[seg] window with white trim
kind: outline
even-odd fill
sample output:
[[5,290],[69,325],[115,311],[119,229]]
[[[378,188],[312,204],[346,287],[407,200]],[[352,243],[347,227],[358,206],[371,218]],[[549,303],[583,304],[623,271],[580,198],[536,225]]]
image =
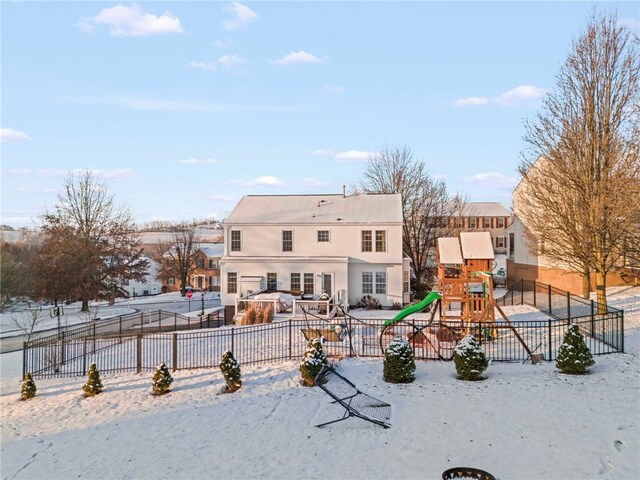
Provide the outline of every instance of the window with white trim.
[[483,220],[483,228],[491,228],[491,218],[489,217],[485,217]]
[[371,272],[362,272],[362,293],[365,294],[372,294],[373,292],[373,273]]
[[496,247],[499,248],[504,248],[505,246],[505,238],[503,237],[496,237]]
[[277,273],[273,272],[269,272],[268,274],[267,272],[267,290],[277,290]]
[[497,227],[500,228],[504,228],[505,226],[505,219],[501,217],[500,216],[497,220]]
[[376,230],[376,252],[385,252],[386,250],[386,231],[384,230]]
[[314,295],[314,274],[312,273],[304,273],[304,294]]
[[376,272],[375,275],[376,290],[376,294],[386,294],[387,288],[386,282],[387,278],[386,272]]
[[330,241],[330,235],[329,230],[318,230],[317,233],[317,242],[320,243],[325,243]]
[[292,290],[299,291],[301,290],[301,286],[300,281],[301,281],[301,277],[300,273],[291,273],[290,278],[290,289]]
[[293,250],[293,231],[291,230],[283,230],[282,233],[282,251],[285,252],[292,252]]
[[239,230],[231,230],[231,251],[234,252],[240,252],[242,248],[241,235],[241,231]]
[[372,231],[370,230],[363,230],[361,233],[361,246],[362,252],[372,252]]
[[175,278],[171,277],[173,278],[168,278],[168,285],[174,285],[175,283]]
[[469,228],[471,229],[475,229],[476,227],[476,218],[474,217],[470,217],[469,220]]
[[228,272],[227,275],[227,293],[232,294],[233,294],[237,293],[238,281],[237,273],[235,272]]

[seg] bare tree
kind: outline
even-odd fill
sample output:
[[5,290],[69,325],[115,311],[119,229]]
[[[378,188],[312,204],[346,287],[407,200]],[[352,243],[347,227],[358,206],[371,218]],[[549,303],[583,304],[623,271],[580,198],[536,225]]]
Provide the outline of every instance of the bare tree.
[[597,296],[599,303],[606,305],[606,274],[619,266],[626,250],[637,251],[639,239],[637,234],[640,223],[640,175],[638,115],[640,60],[637,41],[617,20],[617,15],[594,13],[584,33],[574,41],[573,48],[557,77],[555,89],[548,94],[539,113],[526,123],[525,150],[518,170],[525,181],[524,195],[514,208],[537,242],[529,242],[555,264],[589,276],[590,271],[595,271]]
[[173,232],[171,236],[172,240],[170,244],[165,243],[160,245],[157,250],[157,259],[161,266],[158,273],[158,277],[163,283],[167,282],[169,278],[179,278],[181,286],[181,295],[185,296],[187,286],[189,277],[196,267],[196,260],[200,252],[200,245],[194,228],[186,227]]
[[417,284],[416,289],[418,294],[422,294],[431,286],[433,266],[435,262],[435,246],[437,238],[452,234],[452,219],[456,212],[462,212],[466,201],[458,195],[449,194],[445,182],[431,176],[423,162],[416,159],[411,149],[406,146],[386,147],[371,157],[363,175],[364,179],[360,186],[363,191],[371,193],[400,193],[402,200],[403,222],[403,251],[411,260]]
[[42,303],[37,302],[28,309],[28,315],[23,315],[23,312],[14,313],[10,315],[11,323],[19,330],[25,333],[25,341],[29,342],[39,321],[42,310]]
[[143,255],[133,219],[128,209],[114,205],[114,196],[108,195],[106,186],[97,181],[91,171],[84,171],[76,178],[72,173],[64,180],[64,194],[59,195],[55,211],[45,213],[43,228],[46,240],[56,247],[52,252],[45,252],[45,256],[53,254],[57,269],[66,273],[64,282],[51,289],[51,285],[45,285],[40,296],[56,301],[62,294],[66,300],[76,295],[82,300],[82,311],[88,311],[89,299],[110,299],[128,294],[120,285],[123,279],[143,280],[149,264]]

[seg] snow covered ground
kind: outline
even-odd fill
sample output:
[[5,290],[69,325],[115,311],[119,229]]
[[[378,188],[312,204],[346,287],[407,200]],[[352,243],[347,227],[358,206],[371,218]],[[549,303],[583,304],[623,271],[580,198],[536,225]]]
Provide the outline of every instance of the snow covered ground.
[[390,430],[353,418],[317,430],[313,425],[341,417],[343,412],[319,389],[300,386],[296,361],[242,368],[244,386],[232,395],[216,395],[224,383],[219,370],[176,371],[172,392],[162,397],[150,396],[151,374],[121,374],[103,377],[104,393],[93,398],[82,398],[83,378],[37,380],[38,396],[26,402],[19,401],[21,352],[0,355],[0,474],[3,479],[38,478],[269,478],[440,479],[443,471],[454,466],[472,466],[491,472],[499,479],[639,479],[640,473],[640,288],[611,288],[610,304],[625,309],[626,353],[598,356],[589,376],[570,376],[557,373],[554,364],[493,363],[487,372],[487,381],[467,382],[456,380],[452,362],[419,362],[414,384],[391,385],[382,381],[382,359],[341,359],[338,369],[362,390],[393,405]]

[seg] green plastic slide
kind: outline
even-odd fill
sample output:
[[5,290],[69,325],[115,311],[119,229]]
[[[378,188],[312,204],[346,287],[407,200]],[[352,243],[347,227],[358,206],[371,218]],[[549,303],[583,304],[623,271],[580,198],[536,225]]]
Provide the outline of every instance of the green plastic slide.
[[441,298],[440,294],[432,290],[421,302],[407,307],[399,312],[392,320],[388,320],[384,323],[383,327],[385,327],[403,319],[412,314],[417,313],[423,311],[429,307],[433,302]]

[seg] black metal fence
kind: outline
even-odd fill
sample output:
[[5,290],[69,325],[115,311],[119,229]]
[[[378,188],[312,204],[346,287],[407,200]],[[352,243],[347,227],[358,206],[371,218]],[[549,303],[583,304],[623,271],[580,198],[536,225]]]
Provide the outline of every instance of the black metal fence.
[[[541,320],[511,321],[511,325],[501,319],[493,323],[475,323],[461,328],[460,324],[419,321],[400,322],[383,332],[390,338],[382,338],[384,319],[359,319],[350,315],[329,322],[319,318],[281,320],[270,324],[239,326],[224,326],[209,330],[203,329],[222,324],[219,316],[215,325],[212,319],[199,319],[200,323],[172,313],[137,314],[137,323],[128,329],[124,328],[134,319],[124,318],[112,323],[109,330],[80,329],[62,338],[39,339],[24,346],[24,372],[31,372],[35,377],[85,375],[90,364],[95,362],[102,373],[153,371],[161,361],[174,370],[218,367],[223,352],[230,349],[240,364],[257,364],[302,358],[309,336],[324,337],[324,350],[328,355],[378,357],[383,355],[382,346],[396,334],[410,339],[416,359],[450,359],[458,337],[467,331],[474,333],[481,343],[489,359],[496,361],[524,361],[530,356],[520,339],[535,353],[544,353],[546,360],[554,360],[570,323],[578,323],[592,354],[598,355],[623,351],[623,311],[610,308],[602,314],[580,299],[589,309],[580,309],[580,302],[554,290],[548,295],[549,289],[542,284],[533,285],[534,289],[528,290],[523,282],[519,289],[511,290],[499,300],[502,305],[528,304],[550,313],[549,317]],[[571,312],[571,318],[559,318],[562,309],[556,298],[568,299],[566,313]],[[180,328],[204,328],[197,331],[179,332]],[[541,293],[546,291],[547,303],[543,305]]]

